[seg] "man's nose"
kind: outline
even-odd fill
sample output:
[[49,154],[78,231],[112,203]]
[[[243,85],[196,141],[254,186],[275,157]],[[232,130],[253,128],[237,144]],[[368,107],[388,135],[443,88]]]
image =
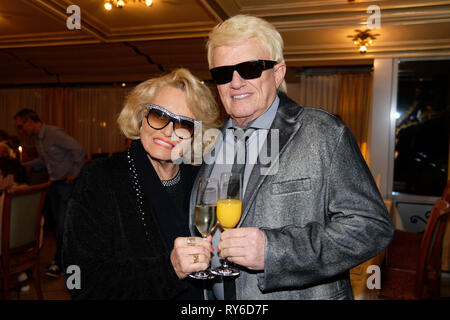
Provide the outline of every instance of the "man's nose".
[[234,88],[239,88],[245,85],[246,82],[245,81],[236,70],[234,70],[232,78],[231,85]]

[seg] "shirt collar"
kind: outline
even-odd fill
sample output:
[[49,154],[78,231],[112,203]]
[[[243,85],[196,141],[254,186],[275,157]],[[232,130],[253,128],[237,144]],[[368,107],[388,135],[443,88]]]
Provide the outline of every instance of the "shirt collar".
[[43,140],[45,135],[46,129],[46,125],[44,124],[42,124],[41,128],[37,137],[38,140]]

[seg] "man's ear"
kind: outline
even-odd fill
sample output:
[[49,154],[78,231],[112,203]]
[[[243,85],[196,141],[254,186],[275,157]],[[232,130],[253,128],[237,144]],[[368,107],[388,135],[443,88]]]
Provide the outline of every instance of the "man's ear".
[[274,66],[274,72],[275,80],[277,88],[279,88],[281,85],[284,79],[286,72],[286,65],[284,61],[279,63]]

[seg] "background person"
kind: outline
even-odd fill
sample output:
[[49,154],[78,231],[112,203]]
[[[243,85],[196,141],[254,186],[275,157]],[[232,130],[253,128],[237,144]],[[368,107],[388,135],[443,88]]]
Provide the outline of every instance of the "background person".
[[53,263],[46,268],[46,275],[53,277],[59,277],[62,273],[61,254],[61,250],[64,227],[65,212],[72,189],[74,180],[78,175],[84,163],[84,158],[85,154],[81,145],[61,129],[53,126],[44,124],[36,112],[30,109],[21,109],[14,117],[17,128],[25,133],[26,135],[34,137],[34,141],[35,147],[39,154],[38,158],[23,164],[37,170],[43,167],[46,167],[51,183],[49,191],[50,203],[54,223],[55,221],[57,244],[55,257]]

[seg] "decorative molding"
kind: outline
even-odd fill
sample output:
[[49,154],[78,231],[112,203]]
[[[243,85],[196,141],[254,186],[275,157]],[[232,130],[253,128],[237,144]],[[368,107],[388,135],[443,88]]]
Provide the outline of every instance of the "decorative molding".
[[[396,42],[378,42],[370,47],[370,51],[402,50],[409,49],[425,50],[428,49],[446,49],[450,48],[450,38],[448,39],[426,40],[394,41]],[[349,51],[359,52],[351,42],[350,43],[340,44],[327,44],[313,45],[291,46],[286,46],[284,50],[285,54],[306,53],[334,52]]]
[[291,2],[261,1],[256,5],[246,5],[247,1],[241,0],[216,0],[220,5],[232,15],[240,13],[258,16],[264,18],[274,24],[279,31],[304,30],[348,27],[364,25],[369,15],[367,9],[369,5],[380,5],[382,15],[381,19],[382,24],[389,25],[420,24],[425,23],[450,22],[450,1],[440,0],[407,0],[359,0],[354,3],[350,4],[342,0],[335,0],[301,1]]
[[[409,10],[417,8],[431,8],[449,5],[450,1],[440,0],[422,0],[418,1],[410,0],[360,0],[351,4],[343,0],[330,1],[332,0],[304,1],[289,2],[287,3],[270,1],[260,1],[258,5],[244,5],[242,0],[238,1],[237,6],[242,13],[267,17],[280,15],[282,13],[289,15],[293,14],[300,15],[336,13],[354,12],[361,11],[366,11],[367,7],[371,5],[376,5],[380,6],[382,10]],[[221,2],[229,3],[232,0],[222,0]]]
[[86,20],[90,26],[95,26],[96,29],[101,30],[102,34],[104,34],[106,38],[117,36],[127,35],[133,32],[142,34],[151,33],[157,30],[159,34],[169,33],[182,31],[183,33],[194,32],[199,32],[197,30],[208,31],[219,21],[199,21],[183,23],[157,24],[159,25],[151,24],[145,26],[117,27],[109,27],[105,24],[98,18],[92,15],[87,12],[83,12],[83,26]]
[[[33,1],[21,0],[25,3],[39,10],[60,23],[66,26],[67,15],[66,10],[67,6],[63,6],[59,1],[55,0],[37,0]],[[106,41],[106,35],[99,28],[94,25],[90,24],[88,19],[83,18],[82,31],[90,34],[94,37],[101,41]]]
[[108,37],[119,36],[124,36],[132,34],[149,34],[153,33],[162,34],[170,34],[176,32],[180,32],[187,33],[191,32],[193,33],[204,32],[208,32],[215,26],[208,22],[193,22],[191,23],[184,23],[172,24],[156,25],[145,27],[123,27],[113,28],[108,31],[107,35]]
[[338,60],[348,60],[353,59],[362,60],[380,58],[394,58],[417,57],[429,56],[427,57],[445,56],[450,57],[450,43],[433,46],[403,46],[401,45],[390,47],[379,48],[371,47],[369,52],[363,55],[358,52],[355,47],[349,48],[322,49],[312,50],[312,49],[301,51],[290,51],[288,47],[285,53],[285,59],[288,64],[303,61],[315,61]]
[[[359,12],[353,11],[349,12],[322,14],[324,13],[307,15],[291,13],[290,15],[269,16],[263,17],[275,25],[279,31],[287,31],[338,28],[345,28],[366,25],[367,18],[371,15],[365,11]],[[427,12],[419,10],[413,10],[406,12],[402,9],[387,10],[381,9],[381,26],[386,25],[398,25],[421,24],[437,23],[446,22],[450,22],[450,4],[443,9],[432,12]]]
[[243,7],[240,2],[239,0],[207,0],[205,1],[212,2],[213,2],[223,10],[227,15],[229,17],[236,15],[242,12]]
[[50,33],[28,34],[17,35],[13,37],[5,36],[0,37],[0,48],[13,48],[34,47],[49,46],[72,45],[87,44],[100,43],[101,41],[93,38],[88,35],[80,36],[67,37],[67,33],[57,32],[59,33]]
[[[87,36],[74,36],[65,32],[29,34],[16,36],[0,36],[0,48],[15,47],[50,46],[72,44],[85,44],[101,42],[107,43],[125,41],[138,41],[206,37],[217,21],[203,21],[184,23],[142,26],[138,27],[127,27],[109,28],[101,21],[87,12],[82,12],[82,28],[79,32],[83,33]],[[34,1],[22,0],[25,3],[39,10],[60,23],[65,25],[67,18],[66,7],[73,2],[62,0],[38,0]],[[205,0],[198,0],[203,4],[202,8],[207,9],[204,5]]]
[[209,14],[211,14],[216,21],[217,23],[225,20],[229,17],[232,16],[221,4],[221,3],[214,0],[197,0],[205,9]]

